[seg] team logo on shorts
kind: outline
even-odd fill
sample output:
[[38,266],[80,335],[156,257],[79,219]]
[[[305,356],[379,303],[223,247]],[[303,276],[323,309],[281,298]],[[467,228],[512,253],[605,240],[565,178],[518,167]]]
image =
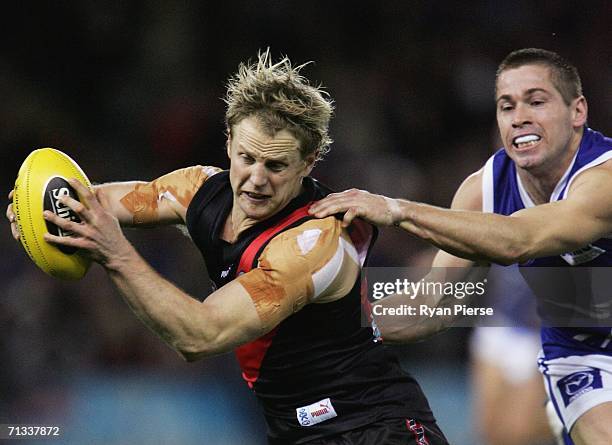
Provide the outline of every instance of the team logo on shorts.
[[414,435],[415,440],[417,445],[430,445],[429,441],[427,440],[425,428],[419,422],[414,419],[406,419],[406,425],[409,431],[411,431]]
[[601,370],[592,368],[591,369],[573,373],[564,377],[557,382],[557,385],[563,398],[564,403],[566,407],[576,399],[582,395],[587,393],[595,389],[602,388],[602,381],[600,371]]

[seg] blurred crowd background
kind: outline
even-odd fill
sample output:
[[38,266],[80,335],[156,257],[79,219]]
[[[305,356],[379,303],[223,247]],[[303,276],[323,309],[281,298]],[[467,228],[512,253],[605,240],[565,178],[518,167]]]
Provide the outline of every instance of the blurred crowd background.
[[[322,83],[335,101],[336,115],[330,128],[334,142],[330,155],[314,169],[314,176],[335,189],[355,187],[448,207],[460,180],[479,168],[498,145],[493,94],[495,67],[510,50],[535,46],[558,51],[579,67],[590,109],[589,126],[612,134],[612,1],[392,1],[310,2],[236,0],[229,2],[112,1],[83,0],[59,2],[11,2],[0,16],[0,136],[2,193],[9,194],[21,162],[35,148],[51,146],[69,153],[95,182],[154,178],[179,167],[197,164],[227,167],[223,121],[225,81],[242,62],[268,46],[276,57],[286,54],[296,63],[315,61],[302,72],[315,83]],[[265,427],[255,400],[241,380],[240,373],[231,353],[205,362],[186,364],[136,320],[97,265],[80,282],[59,282],[36,269],[19,245],[12,240],[7,223],[0,239],[2,282],[0,294],[0,424],[30,423],[63,425],[66,443],[264,444]],[[453,444],[474,444],[468,380],[467,329],[456,329],[426,342],[397,349],[406,367],[420,379],[441,425]],[[127,232],[129,237],[159,272],[193,295],[209,292],[208,280],[199,253],[177,229]],[[432,255],[427,246],[398,231],[384,230],[374,253],[372,266],[426,265]]]

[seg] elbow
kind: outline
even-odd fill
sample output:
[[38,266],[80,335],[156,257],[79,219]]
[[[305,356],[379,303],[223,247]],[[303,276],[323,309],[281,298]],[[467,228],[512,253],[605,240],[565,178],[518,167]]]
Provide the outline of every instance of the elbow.
[[505,244],[501,252],[493,258],[494,262],[506,266],[519,263],[523,263],[535,257],[535,251],[534,247],[535,243],[525,238],[518,240],[512,240]]
[[207,346],[207,342],[199,341],[176,341],[171,344],[172,347],[183,360],[190,363],[203,359],[210,356],[215,354]]
[[231,351],[236,345],[235,343],[228,341],[227,337],[219,334],[210,336],[202,334],[201,335],[191,336],[171,343],[172,348],[178,353],[181,358],[187,362],[193,362],[210,357],[225,353]]
[[204,355],[197,353],[182,351],[177,351],[179,355],[185,362],[190,363],[198,361],[203,358],[204,358]]

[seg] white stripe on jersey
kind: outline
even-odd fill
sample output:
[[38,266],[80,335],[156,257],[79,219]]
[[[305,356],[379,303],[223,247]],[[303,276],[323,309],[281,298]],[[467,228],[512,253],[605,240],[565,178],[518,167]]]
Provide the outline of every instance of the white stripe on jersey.
[[342,244],[338,242],[338,246],[334,255],[323,267],[312,275],[314,287],[313,301],[317,299],[329,286],[334,280],[340,271],[344,257],[344,249]]
[[612,159],[612,150],[604,153],[597,158],[582,167],[577,171],[572,176],[563,195],[563,199],[567,198],[567,194],[572,182],[579,174],[583,172],[583,171],[601,164],[608,160]]
[[320,269],[312,275],[314,287],[313,301],[326,291],[336,278],[341,270],[346,254],[357,264],[359,264],[358,254],[354,246],[343,238],[339,236],[339,242],[335,253],[331,259]]
[[482,204],[483,206],[482,211],[486,213],[494,213],[494,179],[493,162],[495,157],[493,154],[487,161],[484,167],[482,181]]

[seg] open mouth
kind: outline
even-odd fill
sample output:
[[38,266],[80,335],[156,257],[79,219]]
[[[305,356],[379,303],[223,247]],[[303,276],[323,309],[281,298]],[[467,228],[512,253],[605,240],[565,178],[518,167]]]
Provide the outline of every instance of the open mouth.
[[541,136],[534,134],[526,134],[528,135],[523,135],[513,138],[512,144],[515,148],[520,149],[525,149],[535,145],[541,140]]
[[268,195],[252,192],[244,191],[243,193],[245,196],[251,200],[256,201],[262,201],[267,199],[271,197]]

